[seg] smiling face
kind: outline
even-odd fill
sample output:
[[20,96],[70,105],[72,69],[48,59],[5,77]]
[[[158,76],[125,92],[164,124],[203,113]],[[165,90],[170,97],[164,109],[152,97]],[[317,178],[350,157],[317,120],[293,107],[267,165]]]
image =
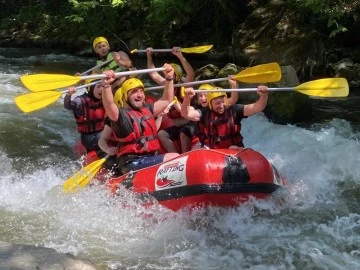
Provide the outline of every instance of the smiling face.
[[127,101],[130,106],[136,109],[139,109],[143,107],[144,105],[145,99],[145,95],[144,90],[142,87],[138,87],[128,91]]
[[201,93],[197,93],[197,99],[199,104],[203,107],[208,107],[207,94],[203,92]]
[[100,43],[96,44],[95,48],[95,52],[100,56],[100,58],[106,57],[109,51],[110,51],[110,47],[109,47],[108,43],[104,42],[98,42]]
[[214,98],[211,100],[211,104],[212,110],[218,114],[223,114],[225,110],[226,105],[226,101],[227,97],[225,96],[221,96]]

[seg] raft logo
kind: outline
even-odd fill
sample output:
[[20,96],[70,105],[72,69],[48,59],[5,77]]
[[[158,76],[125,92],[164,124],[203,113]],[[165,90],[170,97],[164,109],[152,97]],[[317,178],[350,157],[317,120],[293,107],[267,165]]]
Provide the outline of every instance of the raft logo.
[[167,162],[161,165],[158,169],[155,178],[155,189],[158,190],[168,189],[181,186],[185,186],[187,184],[186,173],[186,165],[188,157],[189,156],[185,156],[175,160]]

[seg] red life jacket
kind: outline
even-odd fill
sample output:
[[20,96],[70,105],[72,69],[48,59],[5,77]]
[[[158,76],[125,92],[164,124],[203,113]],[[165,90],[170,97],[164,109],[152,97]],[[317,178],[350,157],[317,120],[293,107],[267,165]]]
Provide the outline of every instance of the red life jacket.
[[199,138],[202,145],[208,145],[211,149],[224,148],[228,148],[233,145],[239,146],[243,146],[243,138],[240,133],[241,129],[241,124],[235,122],[234,111],[234,107],[230,107],[226,109],[224,113],[220,115],[211,110],[205,110],[205,123],[198,122],[199,124]]
[[131,154],[150,154],[154,153],[160,149],[160,144],[157,136],[157,132],[156,123],[153,114],[150,109],[145,106],[139,110],[135,110],[131,108],[124,109],[131,119],[133,128],[133,132],[126,137],[122,138],[117,137],[118,145],[118,156],[121,156]]
[[75,117],[77,125],[77,129],[79,133],[90,134],[98,132],[103,130],[105,123],[105,116],[106,112],[101,100],[96,101],[85,94],[80,96],[82,103],[82,115],[79,117]]

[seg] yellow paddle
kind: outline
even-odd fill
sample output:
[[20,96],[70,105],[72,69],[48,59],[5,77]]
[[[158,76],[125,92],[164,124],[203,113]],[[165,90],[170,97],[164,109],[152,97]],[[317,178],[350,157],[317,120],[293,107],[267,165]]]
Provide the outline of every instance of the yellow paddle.
[[[210,50],[213,46],[214,45],[202,45],[204,46],[199,46],[187,48],[179,48],[182,53],[197,53],[199,54],[204,53]],[[153,52],[170,52],[173,50],[171,49],[152,49]],[[142,50],[134,49],[131,51],[130,52],[131,54],[136,52],[138,53],[145,52],[148,50],[144,49]]]
[[[349,93],[349,88],[347,80],[344,78],[327,78],[325,79],[321,79],[307,82],[295,87],[273,88],[269,88],[268,91],[296,91],[306,95],[320,97],[347,97]],[[195,90],[195,93],[207,92],[229,92],[236,91],[240,92],[253,91],[257,91],[257,88],[243,88],[239,89],[232,89],[210,90]]]
[[[63,88],[76,84],[82,80],[91,79],[98,79],[107,77],[105,74],[98,74],[83,76],[76,76],[57,74],[34,74],[30,75],[25,75],[21,76],[21,80],[25,87],[26,87],[33,92],[37,92]],[[150,69],[136,70],[120,72],[114,73],[118,77],[123,76],[161,71],[164,71],[164,68],[154,68]]]
[[[21,111],[26,112],[32,112],[38,110],[47,106],[53,103],[58,100],[61,96],[63,94],[69,91],[67,90],[61,92],[55,91],[47,91],[31,93],[26,94],[15,97],[15,103]],[[99,83],[99,81],[97,81],[84,85],[79,86],[75,88],[76,90],[80,89]]]
[[65,192],[75,192],[78,188],[82,188],[86,186],[90,181],[99,171],[102,166],[105,162],[110,156],[111,155],[108,155],[103,158],[93,162],[89,164],[76,173],[71,177],[64,183],[63,188]]
[[[235,80],[247,83],[263,83],[276,82],[281,79],[281,69],[278,63],[275,62],[271,63],[263,64],[248,68],[237,73],[234,77]],[[218,82],[225,81],[229,78],[225,78],[219,78],[206,80],[196,81],[184,83],[175,84],[174,87],[197,85],[200,84]],[[156,86],[154,87],[146,88],[147,91],[157,90],[165,87],[163,86]]]

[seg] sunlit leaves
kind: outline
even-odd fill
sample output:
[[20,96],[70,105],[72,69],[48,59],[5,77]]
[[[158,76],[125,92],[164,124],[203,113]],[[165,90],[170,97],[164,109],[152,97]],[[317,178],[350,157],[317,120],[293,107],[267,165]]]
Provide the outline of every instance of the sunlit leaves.
[[348,31],[348,30],[344,25],[345,17],[348,13],[353,12],[358,8],[359,4],[357,1],[349,0],[294,0],[289,0],[289,3],[296,3],[297,7],[304,8],[308,9],[314,16],[315,20],[323,20],[327,22],[326,24],[330,31],[330,37],[333,37],[340,33]]

